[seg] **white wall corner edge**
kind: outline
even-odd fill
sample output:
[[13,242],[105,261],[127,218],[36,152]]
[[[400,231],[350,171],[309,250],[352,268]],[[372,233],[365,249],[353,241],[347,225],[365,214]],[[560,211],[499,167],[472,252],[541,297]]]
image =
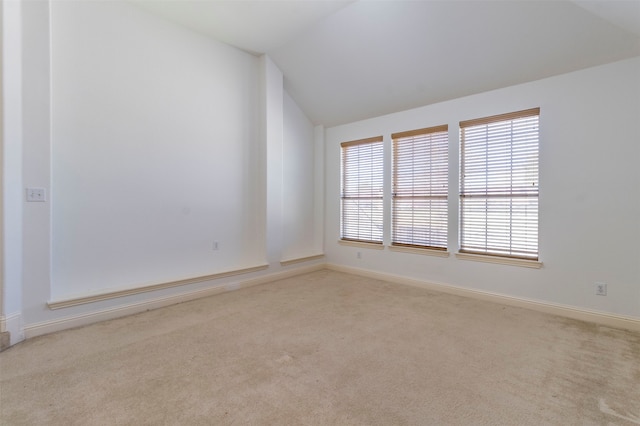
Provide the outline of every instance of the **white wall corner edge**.
[[640,318],[619,315],[580,308],[572,306],[551,303],[521,298],[465,288],[441,283],[434,283],[392,274],[382,273],[370,270],[334,264],[326,264],[326,268],[334,271],[343,272],[388,282],[412,286],[434,291],[492,302],[514,307],[518,307],[577,320],[593,323],[599,325],[636,332],[640,332]]
[[207,288],[185,292],[169,296],[155,298],[136,303],[126,304],[96,311],[25,325],[23,334],[26,339],[59,331],[126,316],[197,299],[229,291],[233,291],[295,276],[323,269],[326,266],[322,263],[302,266],[253,278],[217,284]]

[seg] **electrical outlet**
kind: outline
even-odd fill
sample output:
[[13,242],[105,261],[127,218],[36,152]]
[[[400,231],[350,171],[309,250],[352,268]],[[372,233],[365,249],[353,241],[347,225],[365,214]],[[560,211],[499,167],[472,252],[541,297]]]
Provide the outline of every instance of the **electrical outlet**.
[[362,254],[359,250],[356,255],[357,257],[357,259],[362,259]]
[[595,285],[595,294],[601,296],[606,296],[607,294],[607,284],[602,282],[596,282]]
[[46,200],[46,192],[44,188],[37,188],[29,187],[26,191],[26,201],[29,202],[45,202]]

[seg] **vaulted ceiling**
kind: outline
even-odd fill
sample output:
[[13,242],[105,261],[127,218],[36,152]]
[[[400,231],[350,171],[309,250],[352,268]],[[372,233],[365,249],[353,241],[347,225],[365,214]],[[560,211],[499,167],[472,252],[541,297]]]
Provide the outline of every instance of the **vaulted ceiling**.
[[267,53],[284,73],[286,89],[314,123],[332,126],[539,79],[640,55],[640,0],[453,0],[363,0],[359,1],[273,0],[252,1],[134,0],[138,5],[169,19],[254,54]]

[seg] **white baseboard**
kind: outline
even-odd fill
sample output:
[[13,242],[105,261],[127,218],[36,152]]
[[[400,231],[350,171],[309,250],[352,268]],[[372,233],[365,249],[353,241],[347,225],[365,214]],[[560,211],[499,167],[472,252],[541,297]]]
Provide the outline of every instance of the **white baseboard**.
[[204,289],[186,292],[171,296],[156,298],[136,303],[127,304],[92,312],[31,324],[24,327],[24,336],[30,338],[54,332],[86,325],[101,321],[117,318],[188,301],[221,293],[240,289],[275,281],[318,270],[324,269],[324,263],[298,267],[249,279],[217,284]]
[[298,263],[306,262],[314,260],[318,260],[324,258],[324,254],[322,253],[318,253],[320,254],[316,254],[307,256],[291,258],[284,259],[280,261],[281,266],[287,266],[292,265]]
[[383,273],[347,266],[332,264],[326,264],[327,269],[353,274],[383,281],[407,285],[450,294],[493,302],[511,306],[524,308],[546,313],[589,322],[610,327],[640,332],[640,318],[617,315],[564,305],[521,298],[459,287],[446,284],[429,282],[392,274]]
[[379,280],[411,286],[518,307],[627,330],[640,331],[640,318],[628,317],[574,307],[508,296],[444,284],[427,282],[397,275],[383,273],[357,268],[333,264],[317,263],[312,265],[300,266],[269,274],[265,274],[254,278],[218,284],[207,288],[115,307],[93,312],[65,317],[28,325],[22,328],[22,317],[18,314],[0,319],[0,330],[11,331],[11,344],[28,338],[146,311],[216,294],[262,284],[318,270],[327,269],[343,272]]
[[4,332],[6,331],[10,333],[10,341],[9,345],[11,346],[24,340],[25,338],[25,334],[23,328],[23,321],[21,313],[15,313],[7,316],[0,316],[0,332]]
[[142,293],[152,292],[164,289],[202,282],[211,281],[237,275],[241,275],[268,269],[268,264],[262,264],[245,268],[226,271],[202,276],[192,277],[166,282],[144,285],[116,290],[105,291],[92,294],[88,294],[47,302],[50,309],[55,310],[85,304],[93,303],[104,300],[107,300],[129,296]]

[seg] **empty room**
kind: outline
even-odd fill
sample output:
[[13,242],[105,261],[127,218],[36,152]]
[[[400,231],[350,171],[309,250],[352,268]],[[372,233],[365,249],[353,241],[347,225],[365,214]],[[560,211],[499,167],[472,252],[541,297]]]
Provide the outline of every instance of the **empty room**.
[[640,0],[358,0],[3,0],[0,6],[1,40],[0,164],[0,425],[640,425]]

